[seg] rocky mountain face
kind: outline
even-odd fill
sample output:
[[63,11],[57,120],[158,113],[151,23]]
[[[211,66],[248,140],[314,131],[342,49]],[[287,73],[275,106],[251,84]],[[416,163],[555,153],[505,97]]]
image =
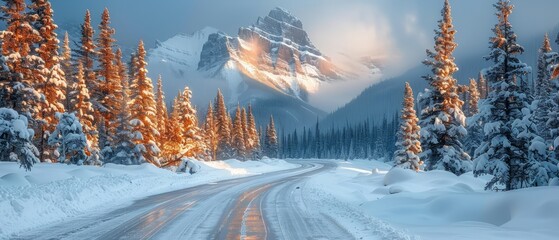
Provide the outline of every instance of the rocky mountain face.
[[245,75],[288,95],[307,101],[307,96],[318,91],[320,82],[340,80],[342,77],[334,64],[315,47],[304,30],[301,21],[286,11],[280,8],[275,8],[265,17],[259,18],[253,26],[240,28],[237,37],[231,37],[221,33],[215,33],[210,35],[201,52],[198,70],[211,72],[220,71],[222,66],[234,66]]
[[[192,34],[181,34],[162,42],[158,42],[156,47],[150,50],[148,56],[148,66],[152,78],[162,75],[169,100],[175,92],[187,85],[193,90],[193,100],[200,112],[204,112],[207,105],[213,98],[218,87],[223,91],[229,106],[252,104],[256,117],[263,121],[267,120],[270,115],[274,115],[278,126],[287,130],[303,124],[312,124],[327,114],[311,104],[310,99],[323,88],[333,84],[342,84],[355,76],[349,71],[341,70],[313,44],[303,26],[302,22],[284,9],[274,8],[267,16],[258,18],[254,25],[247,27],[241,27],[235,37],[231,36],[212,28],[205,28]],[[371,75],[381,75],[373,66],[366,65]]]

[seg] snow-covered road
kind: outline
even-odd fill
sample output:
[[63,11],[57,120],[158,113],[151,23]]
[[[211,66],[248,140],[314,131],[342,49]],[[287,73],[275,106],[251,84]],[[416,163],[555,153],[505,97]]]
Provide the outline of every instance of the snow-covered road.
[[335,221],[308,204],[303,193],[305,182],[309,177],[335,168],[337,163],[326,161],[300,161],[300,168],[217,182],[151,196],[139,200],[130,205],[116,208],[112,210],[75,218],[27,233],[20,239],[168,239],[353,239],[354,237]]

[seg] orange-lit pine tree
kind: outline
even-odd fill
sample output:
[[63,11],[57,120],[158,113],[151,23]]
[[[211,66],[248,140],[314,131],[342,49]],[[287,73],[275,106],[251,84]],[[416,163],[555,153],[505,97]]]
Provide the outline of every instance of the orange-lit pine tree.
[[244,159],[245,151],[246,151],[245,144],[245,140],[243,128],[242,118],[242,114],[240,106],[238,104],[235,113],[235,117],[233,123],[233,127],[231,133],[231,144],[234,150],[235,151],[234,156],[239,159]]
[[94,110],[94,125],[97,126],[97,121],[102,116],[100,113],[101,107],[99,101],[101,98],[100,85],[97,79],[96,74],[94,70],[94,66],[95,60],[97,56],[96,47],[94,41],[94,30],[91,25],[91,17],[90,12],[91,11],[87,10],[84,17],[84,21],[81,25],[81,36],[78,48],[74,50],[76,52],[78,59],[82,64],[84,71],[84,79],[87,87],[89,91],[91,102],[93,106]]
[[233,150],[231,146],[231,123],[229,115],[227,111],[225,103],[224,98],[220,90],[219,89],[216,97],[214,111],[215,123],[217,128],[218,138],[217,159],[223,160],[231,158],[233,155]]
[[40,111],[35,115],[36,125],[36,138],[35,143],[39,150],[39,159],[42,161],[56,161],[56,157],[53,154],[54,148],[48,145],[48,140],[50,133],[54,131],[58,122],[55,114],[65,112],[64,104],[66,85],[65,74],[60,64],[61,58],[58,53],[59,47],[59,41],[55,32],[57,26],[53,20],[53,11],[50,2],[46,0],[32,0],[29,7],[30,13],[34,19],[33,26],[39,34],[41,39],[38,43],[37,52],[43,61],[44,65],[40,68],[32,69],[36,80],[35,87],[43,97],[39,103]]
[[178,109],[175,110],[179,112],[179,124],[181,125],[183,133],[183,150],[182,157],[195,157],[203,152],[203,143],[202,139],[201,132],[198,126],[198,120],[196,114],[196,110],[191,102],[192,94],[191,90],[186,86],[180,96],[178,103]]
[[204,126],[204,141],[208,152],[209,160],[216,160],[216,156],[218,145],[218,137],[217,128],[214,116],[214,110],[212,106],[212,105],[211,101],[208,106],[208,109],[206,115]]
[[115,30],[110,27],[110,15],[108,9],[105,8],[101,17],[101,22],[99,26],[99,36],[97,40],[99,67],[98,65],[97,73],[99,84],[100,95],[98,100],[99,102],[99,110],[105,120],[105,125],[108,131],[109,135],[114,135],[116,130],[115,128],[117,120],[116,115],[120,108],[122,93],[121,95],[122,88],[121,81],[119,77],[119,70],[115,63],[120,60],[117,59],[113,51],[114,45],[116,41],[113,37]]
[[241,122],[243,137],[243,159],[247,159],[250,158],[250,138],[248,128],[247,112],[245,108],[243,107],[241,110]]
[[0,83],[1,98],[0,103],[1,107],[6,107],[11,108],[20,113],[31,117],[41,110],[36,106],[40,97],[34,87],[41,80],[36,77],[37,69],[45,65],[43,61],[38,55],[31,54],[35,44],[41,40],[41,36],[34,29],[31,24],[33,17],[25,12],[25,0],[6,0],[4,6],[0,7],[6,23],[6,29],[0,32],[0,38],[4,63],[7,69],[3,69],[6,75]]
[[409,84],[406,81],[404,100],[400,120],[400,126],[397,134],[398,140],[395,145],[397,149],[394,154],[394,163],[396,167],[404,168],[419,171],[423,163],[418,156],[422,150],[420,140],[420,128],[418,124],[418,120],[414,106],[414,101],[413,92]]
[[256,159],[260,157],[260,137],[258,131],[256,127],[256,122],[253,113],[252,107],[249,103],[247,115],[248,114],[247,124],[248,138],[248,149],[247,149],[252,159]]
[[94,124],[94,115],[93,117],[94,110],[92,105],[90,99],[89,91],[86,84],[85,79],[83,66],[81,62],[78,62],[76,73],[74,76],[74,86],[72,87],[73,91],[69,94],[71,96],[70,105],[73,106],[73,110],[80,121],[90,149],[96,147],[98,140],[97,138],[96,127]]
[[156,88],[156,111],[157,121],[156,123],[159,134],[158,143],[160,148],[165,142],[166,131],[168,118],[168,111],[165,102],[165,96],[164,96],[162,80],[161,76],[158,77]]
[[148,162],[160,167],[158,156],[160,151],[157,146],[156,142],[158,133],[156,129],[156,114],[155,103],[152,80],[147,75],[147,62],[145,61],[146,53],[143,41],[140,41],[136,54],[134,65],[135,70],[131,86],[132,98],[130,106],[133,129],[134,134],[138,136],[135,140],[135,144],[141,146],[143,156],[147,162]]
[[163,160],[162,165],[166,166],[169,165],[175,165],[179,163],[183,149],[183,140],[184,138],[182,125],[180,122],[180,110],[179,101],[181,93],[180,93],[174,98],[173,105],[171,115],[167,123],[167,128],[165,138],[165,143],[162,147],[162,156]]
[[421,140],[423,151],[420,156],[425,163],[425,170],[445,170],[459,175],[472,170],[472,162],[469,155],[463,149],[463,145],[461,141],[466,135],[465,122],[465,117],[462,111],[463,102],[459,97],[457,86],[457,81],[452,75],[459,70],[454,61],[453,53],[457,45],[454,40],[456,32],[452,23],[451,8],[448,0],[446,0],[441,13],[443,18],[439,21],[438,28],[436,31],[434,51],[427,50],[427,54],[430,59],[423,61],[425,65],[431,68],[431,74],[424,77],[431,87],[425,91],[420,98],[420,102],[422,109],[420,116],[421,136]]

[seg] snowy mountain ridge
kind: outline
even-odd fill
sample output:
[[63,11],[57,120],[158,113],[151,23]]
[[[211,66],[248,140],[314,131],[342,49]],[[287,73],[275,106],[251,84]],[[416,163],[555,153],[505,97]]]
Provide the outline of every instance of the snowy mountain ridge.
[[360,72],[367,79],[379,79],[381,75],[379,69],[374,66],[367,65],[357,59],[344,59],[366,71],[344,70],[323,54],[311,41],[300,20],[284,9],[275,7],[267,16],[258,18],[252,26],[239,28],[238,34],[234,37],[211,27],[204,28],[191,34],[179,34],[165,41],[158,41],[155,48],[150,50],[148,56],[148,65],[152,78],[163,77],[164,87],[169,96],[186,85],[194,91],[193,102],[203,112],[209,101],[213,100],[214,94],[219,87],[224,93],[227,103],[231,108],[239,103],[243,105],[250,103],[254,108],[255,114],[267,119],[272,114],[281,126],[288,127],[315,122],[317,117],[325,117],[325,112],[319,109],[320,95],[324,89],[336,89],[336,84],[345,85],[348,80],[357,78],[355,72]]
[[[307,95],[318,92],[321,82],[338,80],[342,78],[335,66],[313,45],[303,27],[301,21],[286,11],[280,8],[274,8],[265,18],[259,17],[255,25],[245,28],[241,26],[237,37],[230,37],[223,33],[210,34],[208,40],[204,45],[201,54],[198,70],[206,71],[212,76],[220,75],[219,71],[227,69],[236,69],[249,78],[260,82],[276,90],[303,100],[307,101]],[[227,74],[220,74],[227,78]]]

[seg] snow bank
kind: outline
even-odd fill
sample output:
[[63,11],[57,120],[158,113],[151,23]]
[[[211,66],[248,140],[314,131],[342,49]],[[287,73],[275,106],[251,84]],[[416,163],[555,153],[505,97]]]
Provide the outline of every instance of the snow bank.
[[195,161],[199,168],[197,174],[179,174],[155,167],[150,164],[128,166],[111,164],[107,164],[103,167],[67,165],[63,164],[50,164],[42,163],[34,165],[31,172],[27,172],[16,163],[10,162],[0,162],[0,239],[7,238],[12,234],[59,221],[69,217],[80,215],[101,208],[109,208],[128,203],[132,200],[155,194],[212,182],[251,175],[294,168],[298,165],[288,163],[282,160],[268,159],[264,161],[251,161],[243,162],[236,160],[209,162]]
[[[407,238],[438,239],[556,239],[559,234],[559,229],[555,226],[559,219],[559,187],[544,187],[524,189],[507,192],[495,192],[483,190],[488,178],[475,178],[470,172],[459,176],[443,171],[416,172],[398,168],[393,169],[389,166],[375,161],[357,161],[341,162],[338,168],[334,171],[310,180],[308,185],[321,195],[327,194],[353,208],[361,215],[367,216],[378,224],[370,226],[407,230],[394,231],[395,235],[402,237],[404,233],[408,234]],[[363,217],[355,216],[353,222]],[[344,218],[340,217],[342,223]]]

